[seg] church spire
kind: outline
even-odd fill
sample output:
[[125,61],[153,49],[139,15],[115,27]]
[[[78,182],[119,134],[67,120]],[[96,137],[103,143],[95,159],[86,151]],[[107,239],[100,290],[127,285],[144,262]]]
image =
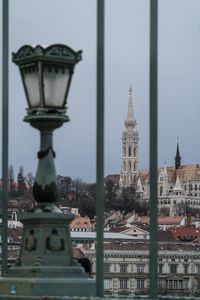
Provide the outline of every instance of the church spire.
[[128,109],[127,117],[125,120],[124,125],[124,129],[122,135],[122,168],[120,174],[120,180],[119,184],[121,188],[124,187],[130,187],[134,185],[136,185],[136,180],[138,172],[138,156],[139,140],[139,136],[137,128],[137,123],[134,117],[133,108],[133,102],[132,89],[130,86],[129,90]]
[[175,169],[177,170],[181,165],[181,158],[179,149],[179,145],[178,138],[177,139],[177,147],[175,159]]
[[133,108],[133,101],[132,92],[132,88],[130,85],[129,91],[129,95],[128,108],[127,117],[127,121],[134,121]]

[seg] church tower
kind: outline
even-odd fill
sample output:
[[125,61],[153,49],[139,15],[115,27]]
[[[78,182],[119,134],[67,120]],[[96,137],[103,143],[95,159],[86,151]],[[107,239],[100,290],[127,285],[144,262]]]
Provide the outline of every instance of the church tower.
[[136,181],[136,176],[138,173],[138,157],[139,139],[139,135],[138,133],[136,119],[135,121],[133,110],[133,100],[132,89],[130,86],[129,93],[128,108],[127,117],[124,123],[124,128],[122,136],[122,165],[120,174],[120,178],[119,182],[120,188],[126,187],[130,187],[138,183]]
[[179,148],[179,144],[177,141],[177,147],[175,159],[175,170],[177,170],[181,165],[181,158]]

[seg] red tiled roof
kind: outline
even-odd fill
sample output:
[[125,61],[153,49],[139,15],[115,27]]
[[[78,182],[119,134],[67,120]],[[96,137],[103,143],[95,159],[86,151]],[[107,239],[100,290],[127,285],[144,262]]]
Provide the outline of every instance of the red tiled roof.
[[168,231],[170,231],[174,236],[177,240],[188,241],[192,241],[197,239],[200,240],[200,228],[188,227],[181,227],[177,228],[169,228]]
[[158,217],[158,224],[161,225],[169,224],[169,225],[171,224],[176,225],[180,224],[184,217],[182,216],[167,216],[165,217]]
[[90,218],[89,217],[85,217],[75,216],[75,217],[70,224],[70,226],[68,227],[73,228],[91,228],[92,226],[90,220]]
[[[182,216],[170,216],[160,217],[159,215],[158,220],[158,225],[179,225],[184,217]],[[141,217],[141,223],[144,224],[148,224],[150,223],[150,219],[149,216],[145,216]]]

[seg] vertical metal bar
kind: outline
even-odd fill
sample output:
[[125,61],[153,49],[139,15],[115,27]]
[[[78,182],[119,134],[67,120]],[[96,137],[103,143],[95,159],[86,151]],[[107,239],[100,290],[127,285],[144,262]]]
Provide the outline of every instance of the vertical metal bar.
[[97,211],[97,237],[96,260],[96,293],[98,297],[103,297],[104,293],[104,246],[103,239],[104,217],[104,0],[97,0],[97,113],[96,152],[96,165],[97,199],[97,203],[96,207]]
[[8,211],[7,213],[8,207],[8,79],[9,73],[8,75],[9,57],[9,0],[3,0],[2,7],[2,23],[3,27],[2,38],[2,93],[2,150],[2,178],[3,182],[2,189],[2,244],[2,274],[4,275],[6,271],[7,267],[7,257],[8,259],[7,245],[8,225],[7,227],[8,217]]
[[158,47],[157,43],[158,33],[158,4],[157,0],[151,0],[150,3],[150,299],[154,300],[158,298],[158,294],[157,271],[158,265],[157,261],[158,249],[157,242],[158,244],[157,227],[157,61]]

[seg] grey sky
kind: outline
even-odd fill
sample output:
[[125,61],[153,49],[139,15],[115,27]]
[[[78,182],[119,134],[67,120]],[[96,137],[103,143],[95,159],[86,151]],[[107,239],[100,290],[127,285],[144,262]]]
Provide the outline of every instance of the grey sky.
[[[95,180],[95,158],[96,80],[96,0],[12,0],[10,4],[10,53],[17,50],[24,44],[41,44],[64,43],[70,46],[75,50],[83,49],[83,59],[76,67],[68,100],[68,114],[72,120],[54,133],[54,147],[57,154],[56,161],[57,174],[67,175],[73,178],[78,177],[90,182]],[[178,135],[183,163],[192,163],[200,159],[199,119],[200,93],[200,0],[159,0],[159,7],[159,165],[163,167],[165,160],[168,165],[173,165],[177,139]],[[105,175],[119,172],[121,164],[121,137],[124,119],[127,113],[128,91],[130,83],[133,87],[134,101],[134,111],[138,124],[140,139],[140,168],[148,168],[148,140],[149,132],[148,113],[149,91],[149,0],[106,0],[106,45],[105,99],[106,103],[105,142]],[[25,174],[31,171],[35,172],[37,164],[36,153],[39,148],[39,136],[38,132],[22,121],[25,114],[26,103],[23,89],[17,67],[10,62],[10,144],[9,159],[15,168],[16,177],[19,165],[23,165]]]

